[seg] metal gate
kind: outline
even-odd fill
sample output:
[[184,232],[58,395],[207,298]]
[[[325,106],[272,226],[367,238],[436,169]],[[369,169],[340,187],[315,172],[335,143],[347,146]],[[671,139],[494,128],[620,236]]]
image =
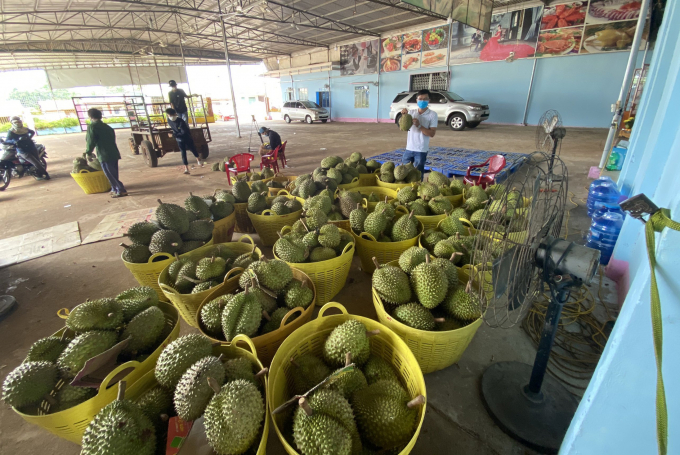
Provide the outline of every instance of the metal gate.
[[410,76],[410,91],[416,91],[424,89],[435,90],[448,90],[448,72],[437,72],[435,73],[428,73],[414,74]]

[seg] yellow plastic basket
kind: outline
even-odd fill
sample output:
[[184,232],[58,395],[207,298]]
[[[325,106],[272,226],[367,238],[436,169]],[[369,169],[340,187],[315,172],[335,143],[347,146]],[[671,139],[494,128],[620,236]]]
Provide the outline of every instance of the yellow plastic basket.
[[[291,226],[302,216],[302,209],[285,215],[275,215],[268,209],[263,211],[261,215],[251,213],[247,212],[251,222],[259,236],[264,246],[272,246],[278,239],[278,232],[285,226]],[[269,196],[266,203],[270,205],[274,198]],[[291,196],[286,196],[290,199],[295,199]]]
[[[51,405],[44,399],[39,405],[35,413],[25,414],[14,409],[24,420],[43,428],[59,437],[80,445],[83,433],[89,424],[100,410],[114,400],[117,395],[116,383],[124,378],[128,384],[133,384],[149,372],[153,372],[157,359],[164,348],[179,336],[180,324],[177,310],[167,303],[160,302],[158,306],[164,313],[165,317],[164,340],[150,356],[142,362],[130,361],[118,366],[105,377],[96,396],[78,405],[60,412],[48,414]],[[67,382],[60,380],[50,394],[54,397]],[[51,336],[61,337],[68,329],[64,328]],[[62,318],[69,313],[62,310],[58,313]],[[73,332],[68,333],[73,336]]]
[[359,177],[354,177],[351,183],[345,184],[340,184],[338,185],[338,189],[342,189],[346,190],[353,189],[359,186],[360,186]]
[[[246,173],[240,173],[237,175],[231,175],[230,178],[230,184],[232,185],[236,182],[237,178],[241,179],[244,175],[246,176],[249,187],[254,183],[249,180],[252,175],[251,171]],[[274,177],[258,180],[266,183],[274,179]]]
[[[307,275],[313,281],[316,291],[316,304],[320,306],[325,304],[338,294],[345,285],[354,254],[355,243],[349,243],[345,248],[341,254],[335,258],[325,261],[305,263],[287,263],[293,268],[301,271]],[[283,227],[282,234],[285,234],[290,228]],[[274,251],[274,257],[278,259]]]
[[234,210],[230,215],[220,220],[214,222],[213,237],[213,241],[215,244],[220,243],[224,243],[231,242],[233,235],[236,223],[236,215]]
[[380,264],[384,264],[398,259],[401,254],[410,247],[418,245],[419,238],[424,229],[422,223],[419,222],[418,234],[414,238],[398,242],[379,242],[370,234],[363,232],[359,235],[352,233],[356,241],[357,251],[361,261],[361,267],[364,272],[368,274],[372,274],[375,268],[372,258],[375,257]]
[[248,215],[247,207],[247,203],[235,203],[234,206],[235,210],[234,210],[236,221],[235,232],[242,233],[254,233],[255,229]]
[[391,189],[397,191],[402,188],[407,186],[411,186],[413,184],[411,183],[390,183],[384,182],[380,180],[379,175],[377,175],[376,178],[376,182],[377,186],[384,188]]
[[[414,356],[400,337],[387,327],[372,319],[349,314],[343,306],[334,302],[325,304],[320,310],[318,317],[294,332],[283,342],[273,360],[270,368],[268,397],[270,410],[274,410],[292,397],[292,375],[290,371],[290,359],[311,353],[320,357],[325,340],[334,328],[349,320],[356,320],[364,324],[369,331],[379,330],[378,334],[371,337],[371,353],[382,358],[391,364],[400,377],[400,381],[412,398],[422,395],[427,399],[425,383],[422,372]],[[286,426],[285,412],[272,416],[274,428],[287,453],[291,455],[299,454],[285,437],[282,431]],[[427,403],[419,408],[418,423],[413,436],[407,445],[399,454],[406,455],[413,450],[423,424]],[[332,308],[338,309],[342,314],[325,315]]]
[[[131,263],[123,260],[121,254],[121,259],[125,266],[132,273],[134,277],[141,286],[145,286],[152,287],[157,293],[161,301],[168,301],[158,284],[158,278],[163,270],[172,262],[174,261],[174,257],[168,253],[156,253],[150,257],[147,263]],[[213,239],[210,239],[202,248],[213,244]],[[179,257],[184,257],[192,252],[184,253]]]
[[[168,274],[169,266],[173,261],[163,269],[158,278],[158,286],[164,294],[165,298],[173,304],[187,324],[193,327],[197,327],[196,317],[199,307],[203,301],[214,289],[210,289],[194,294],[180,294],[172,287]],[[254,241],[250,236],[244,235],[236,242],[219,244],[231,250],[239,255],[253,251]],[[180,257],[187,257],[197,260],[206,257],[207,252],[215,246],[213,244],[206,245],[186,254]],[[262,253],[259,248],[255,248],[255,252],[262,256]],[[216,287],[218,288],[223,287],[224,283]],[[230,275],[229,274],[225,278],[225,283]]]
[[[246,358],[252,362],[255,371],[263,370],[263,366],[257,356],[257,352],[255,347],[250,339],[244,335],[239,335],[235,338],[235,342],[244,343],[249,347],[250,351],[237,346],[235,344],[229,345],[213,346],[213,355],[217,356],[222,355],[224,359]],[[126,389],[125,398],[131,400],[135,400],[141,397],[145,393],[158,385],[153,371],[150,371],[141,378]],[[269,432],[269,420],[268,401],[266,396],[268,389],[268,373],[263,376],[265,396],[263,398],[265,405],[265,416],[263,422],[263,430],[256,455],[266,455],[266,448]]]
[[[373,300],[379,321],[397,334],[408,346],[417,360],[424,374],[440,370],[458,362],[482,323],[481,318],[457,330],[445,331],[425,331],[412,328],[392,318],[385,308],[381,299],[376,291],[372,288]],[[459,267],[458,272],[460,281],[465,282],[470,278]],[[390,265],[399,267],[398,261],[394,261]]]
[[[394,200],[397,196],[397,191],[387,188],[380,187],[376,186],[371,186],[367,187],[358,187],[353,190],[364,194],[369,195],[374,192],[379,198],[383,202],[386,196],[389,201]],[[368,213],[374,212],[375,207],[378,202],[368,202],[367,198],[364,198],[364,205]]]
[[446,213],[441,215],[421,216],[415,216],[415,218],[419,220],[424,226],[424,230],[437,228],[440,222],[447,217]]
[[376,174],[372,173],[369,173],[365,174],[360,174],[359,177],[359,187],[377,186],[376,180],[377,180]]
[[77,183],[86,194],[102,193],[109,192],[111,188],[110,184],[104,172],[100,171],[91,172],[87,170],[83,169],[79,173],[71,175]]
[[446,196],[445,196],[452,204],[454,208],[456,207],[460,207],[465,202],[463,194],[458,194],[460,195]]
[[338,227],[338,228],[349,232],[351,230],[351,226],[349,220],[343,219],[344,220],[330,221],[328,222],[335,225]]
[[[279,329],[263,335],[252,337],[251,339],[259,354],[260,359],[264,365],[269,365],[280,345],[291,333],[301,326],[310,321],[315,307],[317,293],[312,280],[303,272],[293,268],[293,275],[295,279],[305,282],[314,294],[314,299],[306,309],[299,307],[292,309],[284,316]],[[218,297],[234,292],[239,286],[238,282],[243,269],[237,268],[230,271],[229,279],[225,280],[225,284],[214,290],[204,299],[199,308],[197,314],[199,314],[202,306]],[[200,321],[197,317],[196,325],[203,335],[217,342],[224,344],[231,344],[226,342],[224,338],[216,338],[209,335],[205,330]],[[297,318],[288,322],[291,317],[297,314]]]

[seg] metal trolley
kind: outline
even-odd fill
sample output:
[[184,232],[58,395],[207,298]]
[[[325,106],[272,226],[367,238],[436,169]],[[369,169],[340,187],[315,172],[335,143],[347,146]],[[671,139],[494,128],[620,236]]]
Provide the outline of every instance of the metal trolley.
[[[171,152],[180,152],[179,148],[166,119],[165,109],[171,107],[169,103],[163,102],[146,103],[143,96],[129,96],[124,99],[131,130],[131,136],[129,140],[130,149],[135,155],[142,154],[146,163],[150,167],[157,167],[158,159]],[[201,159],[206,159],[209,155],[208,143],[212,141],[207,119],[205,107],[202,95],[195,95],[191,98],[187,98],[188,111],[191,134]]]

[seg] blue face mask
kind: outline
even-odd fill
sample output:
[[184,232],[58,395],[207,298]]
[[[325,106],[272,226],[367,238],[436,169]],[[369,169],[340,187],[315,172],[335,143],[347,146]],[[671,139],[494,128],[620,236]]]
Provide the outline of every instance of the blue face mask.
[[418,100],[417,103],[418,108],[422,109],[426,109],[428,107],[429,101],[427,100]]

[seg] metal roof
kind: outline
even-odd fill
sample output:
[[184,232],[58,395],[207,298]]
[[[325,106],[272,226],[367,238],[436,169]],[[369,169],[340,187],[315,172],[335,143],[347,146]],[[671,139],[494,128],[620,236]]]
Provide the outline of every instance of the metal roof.
[[328,47],[335,42],[374,37],[393,29],[414,26],[446,17],[394,0],[213,0],[0,0],[0,69],[103,67],[134,65],[181,65],[184,60],[188,64],[223,64],[225,50],[222,26],[223,20],[231,63],[256,63],[267,57],[290,54],[307,49]]

